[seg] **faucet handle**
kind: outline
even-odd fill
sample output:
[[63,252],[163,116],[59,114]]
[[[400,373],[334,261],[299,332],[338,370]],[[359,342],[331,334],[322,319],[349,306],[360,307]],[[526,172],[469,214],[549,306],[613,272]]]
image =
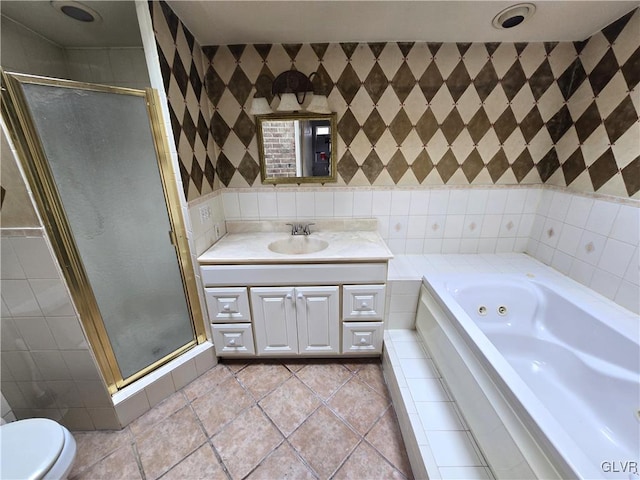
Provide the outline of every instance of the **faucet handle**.
[[286,223],[286,225],[291,226],[291,235],[295,235],[297,233],[299,225],[298,224],[290,223]]
[[304,224],[303,231],[304,235],[310,235],[310,226],[315,225],[315,223],[309,223],[305,225]]

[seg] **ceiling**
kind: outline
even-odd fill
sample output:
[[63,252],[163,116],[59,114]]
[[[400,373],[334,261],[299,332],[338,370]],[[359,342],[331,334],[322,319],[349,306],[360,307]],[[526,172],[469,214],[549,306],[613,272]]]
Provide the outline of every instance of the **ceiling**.
[[49,1],[41,0],[0,0],[0,12],[5,16],[40,34],[46,38],[63,47],[129,47],[142,45],[135,8],[134,1],[83,1],[100,15],[103,21],[88,23],[84,23],[71,19],[52,7]]
[[519,41],[523,42],[542,41],[582,41],[639,5],[638,1],[535,1],[536,13],[523,24],[510,30],[499,30],[492,27],[492,19],[499,11],[519,1],[354,1],[350,0],[324,1],[245,1],[234,0],[216,1],[167,0],[170,6],[194,35],[201,45],[256,43],[368,42],[385,41],[484,42]]
[[[167,0],[170,6],[194,35],[201,45],[256,43],[300,43],[366,41],[498,42],[503,41],[573,41],[585,39],[639,5],[639,1],[565,1],[535,0],[536,12],[526,23],[509,30],[497,30],[490,25],[493,17],[501,10],[518,2],[476,0],[472,1],[334,0],[283,0],[261,1],[231,0]],[[0,12],[63,47],[107,47],[140,46],[141,42],[133,0],[106,1],[100,0],[83,0],[102,16],[102,21],[86,24],[70,19],[53,8],[48,0],[0,0]]]

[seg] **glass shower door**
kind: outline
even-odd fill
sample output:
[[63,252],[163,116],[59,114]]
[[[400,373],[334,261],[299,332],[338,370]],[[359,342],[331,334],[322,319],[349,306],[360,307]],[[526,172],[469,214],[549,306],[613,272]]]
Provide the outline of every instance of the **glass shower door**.
[[104,87],[16,75],[11,79],[14,92],[19,87],[18,109],[27,120],[22,120],[39,141],[42,165],[34,161],[35,172],[43,182],[43,195],[47,196],[47,182],[55,189],[63,215],[56,223],[67,223],[69,238],[65,241],[64,224],[60,233],[61,243],[77,253],[77,258],[70,252],[68,261],[60,259],[70,271],[79,266],[81,279],[70,277],[71,288],[76,304],[86,302],[83,316],[92,315],[96,334],[94,341],[103,345],[107,362],[117,364],[116,385],[120,387],[197,342],[198,332],[192,318],[188,292],[183,283],[185,275],[193,281],[189,259],[181,259],[176,249],[176,230],[168,203],[167,186],[176,183],[168,163],[159,162],[157,154],[163,152],[149,112],[150,92]]

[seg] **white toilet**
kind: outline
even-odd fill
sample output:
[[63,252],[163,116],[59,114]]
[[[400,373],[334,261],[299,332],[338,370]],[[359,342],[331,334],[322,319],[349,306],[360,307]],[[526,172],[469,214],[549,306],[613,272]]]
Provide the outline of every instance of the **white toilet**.
[[0,427],[0,478],[10,480],[26,479],[41,480],[65,479],[71,470],[76,453],[76,443],[70,432],[63,426],[52,420],[40,418],[32,418],[8,423]]

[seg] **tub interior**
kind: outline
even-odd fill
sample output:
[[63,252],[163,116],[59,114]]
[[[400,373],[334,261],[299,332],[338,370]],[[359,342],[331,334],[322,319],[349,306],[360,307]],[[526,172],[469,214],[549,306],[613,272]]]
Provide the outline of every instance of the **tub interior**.
[[[468,318],[457,318],[464,329],[470,320],[478,327],[549,412],[600,470],[600,462],[612,459],[636,461],[640,450],[640,383],[637,378],[640,364],[640,347],[637,342],[607,324],[607,319],[598,318],[542,283],[521,279],[488,277],[473,279],[453,279],[443,283],[445,293],[449,293],[449,299],[461,307]],[[445,294],[441,299],[447,303]]]

